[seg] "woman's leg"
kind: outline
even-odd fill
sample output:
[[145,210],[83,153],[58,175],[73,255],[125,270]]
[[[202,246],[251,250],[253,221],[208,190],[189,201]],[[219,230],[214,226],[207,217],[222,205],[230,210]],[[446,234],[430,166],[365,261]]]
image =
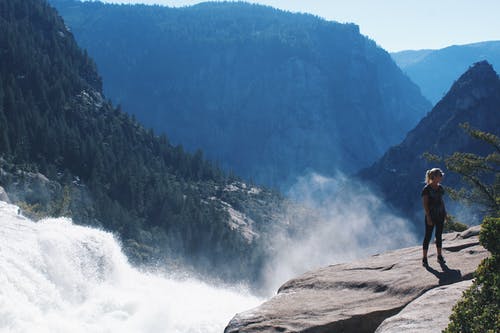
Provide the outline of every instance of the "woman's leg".
[[433,228],[435,226],[431,225],[428,225],[426,219],[424,220],[425,230],[425,234],[423,242],[423,258],[426,258],[427,256],[428,249],[432,234]]
[[437,250],[438,258],[441,257],[442,259],[442,236],[444,225],[444,221],[440,221],[439,223],[436,223],[436,230],[435,234],[436,242],[436,246]]

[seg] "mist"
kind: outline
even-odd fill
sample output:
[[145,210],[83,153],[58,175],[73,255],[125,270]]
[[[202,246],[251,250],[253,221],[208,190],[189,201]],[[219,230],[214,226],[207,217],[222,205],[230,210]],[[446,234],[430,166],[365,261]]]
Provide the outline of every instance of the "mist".
[[264,275],[264,289],[269,293],[275,292],[284,282],[305,272],[317,268],[358,259],[390,250],[415,245],[418,241],[409,222],[393,214],[384,203],[382,199],[373,194],[369,188],[339,173],[333,179],[316,173],[310,173],[298,179],[288,192],[288,197],[298,205],[289,209],[287,220],[290,221],[287,229],[276,233],[271,241],[273,253],[267,263]]

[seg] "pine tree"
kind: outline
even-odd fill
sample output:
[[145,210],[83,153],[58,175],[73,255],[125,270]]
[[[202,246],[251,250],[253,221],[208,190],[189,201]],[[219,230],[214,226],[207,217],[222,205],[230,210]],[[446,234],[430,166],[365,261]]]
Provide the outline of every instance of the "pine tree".
[[464,129],[472,136],[489,144],[493,147],[493,152],[485,156],[480,156],[470,153],[456,153],[445,160],[447,167],[451,170],[460,174],[467,183],[471,186],[469,190],[464,189],[453,192],[455,197],[462,199],[469,203],[477,204],[485,208],[485,212],[489,215],[484,218],[481,228],[480,237],[480,243],[491,253],[491,257],[484,259],[475,273],[475,279],[472,285],[464,294],[453,310],[448,328],[443,332],[450,333],[469,332],[473,333],[494,332],[500,332],[500,186],[500,138],[492,134],[473,129],[464,124]]
[[461,125],[469,135],[488,144],[493,148],[491,153],[486,156],[481,156],[471,153],[456,152],[445,159],[446,167],[451,171],[460,174],[464,182],[471,186],[467,189],[463,188],[459,190],[455,190],[451,189],[450,194],[454,199],[458,199],[470,204],[478,205],[483,208],[485,214],[498,217],[500,210],[500,138],[496,135],[471,128],[468,124]]

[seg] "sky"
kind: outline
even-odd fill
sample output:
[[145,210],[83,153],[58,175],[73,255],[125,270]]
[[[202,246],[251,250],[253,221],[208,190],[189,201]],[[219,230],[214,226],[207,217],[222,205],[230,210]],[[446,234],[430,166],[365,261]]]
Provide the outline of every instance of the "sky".
[[[262,4],[293,12],[310,13],[329,20],[354,23],[360,26],[361,33],[372,39],[380,46],[390,52],[405,50],[432,49],[437,49],[453,45],[460,45],[483,41],[500,40],[500,0],[368,0],[249,0],[245,2]],[[118,3],[138,3],[167,5],[171,7],[190,6],[204,1],[197,0],[102,0],[103,2]]]

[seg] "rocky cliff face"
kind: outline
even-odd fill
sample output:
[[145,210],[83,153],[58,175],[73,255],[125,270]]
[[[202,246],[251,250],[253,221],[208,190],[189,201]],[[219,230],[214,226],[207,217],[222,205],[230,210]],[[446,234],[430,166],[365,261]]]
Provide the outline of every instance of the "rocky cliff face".
[[70,216],[77,222],[85,221],[86,224],[101,227],[103,226],[95,217],[95,203],[89,190],[81,181],[79,177],[70,178],[70,180],[64,181],[62,173],[54,179],[49,179],[40,172],[33,172],[0,157],[0,196],[0,200],[8,202],[12,202],[19,206],[23,214],[34,220],[50,216]]
[[[256,308],[236,315],[225,329],[225,333],[246,332],[373,332],[380,326],[379,332],[395,332],[394,327],[414,324],[424,328],[420,332],[439,331],[447,325],[447,318],[458,295],[465,285],[455,285],[471,278],[480,261],[488,256],[488,252],[479,244],[478,237],[479,227],[475,227],[462,233],[451,233],[444,236],[443,252],[447,262],[439,265],[434,254],[429,257],[429,266],[421,267],[421,247],[417,246],[375,255],[366,259],[350,263],[335,265],[307,273],[284,284],[273,298]],[[419,317],[411,314],[422,304],[443,304],[436,308],[432,316],[426,314]]]

